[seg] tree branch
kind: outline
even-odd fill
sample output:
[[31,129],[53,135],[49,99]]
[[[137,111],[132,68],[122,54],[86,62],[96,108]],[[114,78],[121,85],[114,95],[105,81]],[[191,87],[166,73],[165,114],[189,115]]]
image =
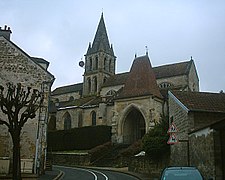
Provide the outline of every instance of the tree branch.
[[10,127],[9,123],[8,123],[0,118],[0,125],[6,125],[9,129]]

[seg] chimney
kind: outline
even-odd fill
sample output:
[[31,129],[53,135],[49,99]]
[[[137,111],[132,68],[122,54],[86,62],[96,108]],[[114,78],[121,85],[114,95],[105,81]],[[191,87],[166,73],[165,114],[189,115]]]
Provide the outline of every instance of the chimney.
[[11,28],[9,26],[8,28],[6,24],[3,30],[0,26],[0,36],[2,36],[8,40],[10,40],[10,34],[13,32],[9,29]]

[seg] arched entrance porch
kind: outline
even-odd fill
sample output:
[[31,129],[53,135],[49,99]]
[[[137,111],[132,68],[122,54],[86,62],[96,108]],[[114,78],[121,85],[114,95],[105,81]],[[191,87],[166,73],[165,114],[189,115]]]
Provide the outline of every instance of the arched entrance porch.
[[123,127],[123,143],[126,144],[131,144],[136,141],[142,138],[144,135],[146,131],[146,127],[145,120],[142,114],[138,109],[134,108],[132,108],[126,116],[124,120]]

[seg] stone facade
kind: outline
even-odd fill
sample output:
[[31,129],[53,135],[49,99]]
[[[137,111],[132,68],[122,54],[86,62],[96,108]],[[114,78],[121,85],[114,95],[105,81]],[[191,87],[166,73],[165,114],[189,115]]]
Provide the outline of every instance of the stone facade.
[[[22,130],[21,137],[21,159],[31,159],[35,168],[33,171],[37,172],[38,168],[43,170],[44,164],[44,160],[46,148],[46,134],[48,118],[48,108],[51,86],[55,78],[47,71],[48,62],[44,60],[38,58],[42,63],[40,64],[27,54],[11,41],[0,34],[0,79],[1,85],[6,86],[6,83],[14,83],[15,85],[19,82],[25,87],[31,87],[32,89],[36,89],[44,93],[44,99],[43,106],[38,113],[35,119],[27,121]],[[8,157],[12,158],[12,146],[11,137],[5,126],[0,126],[0,139],[1,143],[0,150],[0,156]],[[0,116],[3,120],[8,118],[0,111]]]
[[[112,141],[116,143],[131,143],[139,139],[152,128],[154,127],[155,123],[159,121],[162,115],[167,115],[168,111],[166,96],[168,89],[175,89],[191,91],[199,91],[199,81],[193,59],[189,61],[156,67],[152,67],[148,54],[134,59],[132,66],[129,72],[119,74],[115,74],[116,60],[112,47],[109,43],[103,16],[102,14],[93,43],[89,45],[85,58],[85,62],[79,62],[85,69],[82,90],[80,84],[76,84],[57,88],[52,92],[52,106],[54,110],[50,112],[51,119],[55,119],[53,123],[57,130],[76,127],[99,125],[107,125],[112,126]],[[71,95],[75,98],[70,99]]]
[[201,172],[206,179],[212,178],[221,180],[224,179],[224,157],[223,153],[225,152],[224,140],[225,128],[224,124],[225,112],[224,108],[225,96],[224,94],[216,93],[206,93],[200,92],[196,93],[192,92],[169,92],[169,109],[170,124],[172,120],[179,131],[175,133],[178,141],[178,143],[171,146],[170,165],[191,166],[196,166]]

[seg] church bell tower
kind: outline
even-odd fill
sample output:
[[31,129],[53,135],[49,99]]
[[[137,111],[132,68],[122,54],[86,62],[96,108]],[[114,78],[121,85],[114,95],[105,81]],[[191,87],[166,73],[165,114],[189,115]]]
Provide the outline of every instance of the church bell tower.
[[89,46],[87,52],[85,56],[85,67],[83,89],[83,96],[94,95],[98,95],[101,89],[102,84],[106,81],[106,79],[115,74],[115,65],[116,57],[113,50],[112,45],[110,45],[104,21],[103,12],[102,14],[97,29],[94,39],[93,44],[89,43]]

